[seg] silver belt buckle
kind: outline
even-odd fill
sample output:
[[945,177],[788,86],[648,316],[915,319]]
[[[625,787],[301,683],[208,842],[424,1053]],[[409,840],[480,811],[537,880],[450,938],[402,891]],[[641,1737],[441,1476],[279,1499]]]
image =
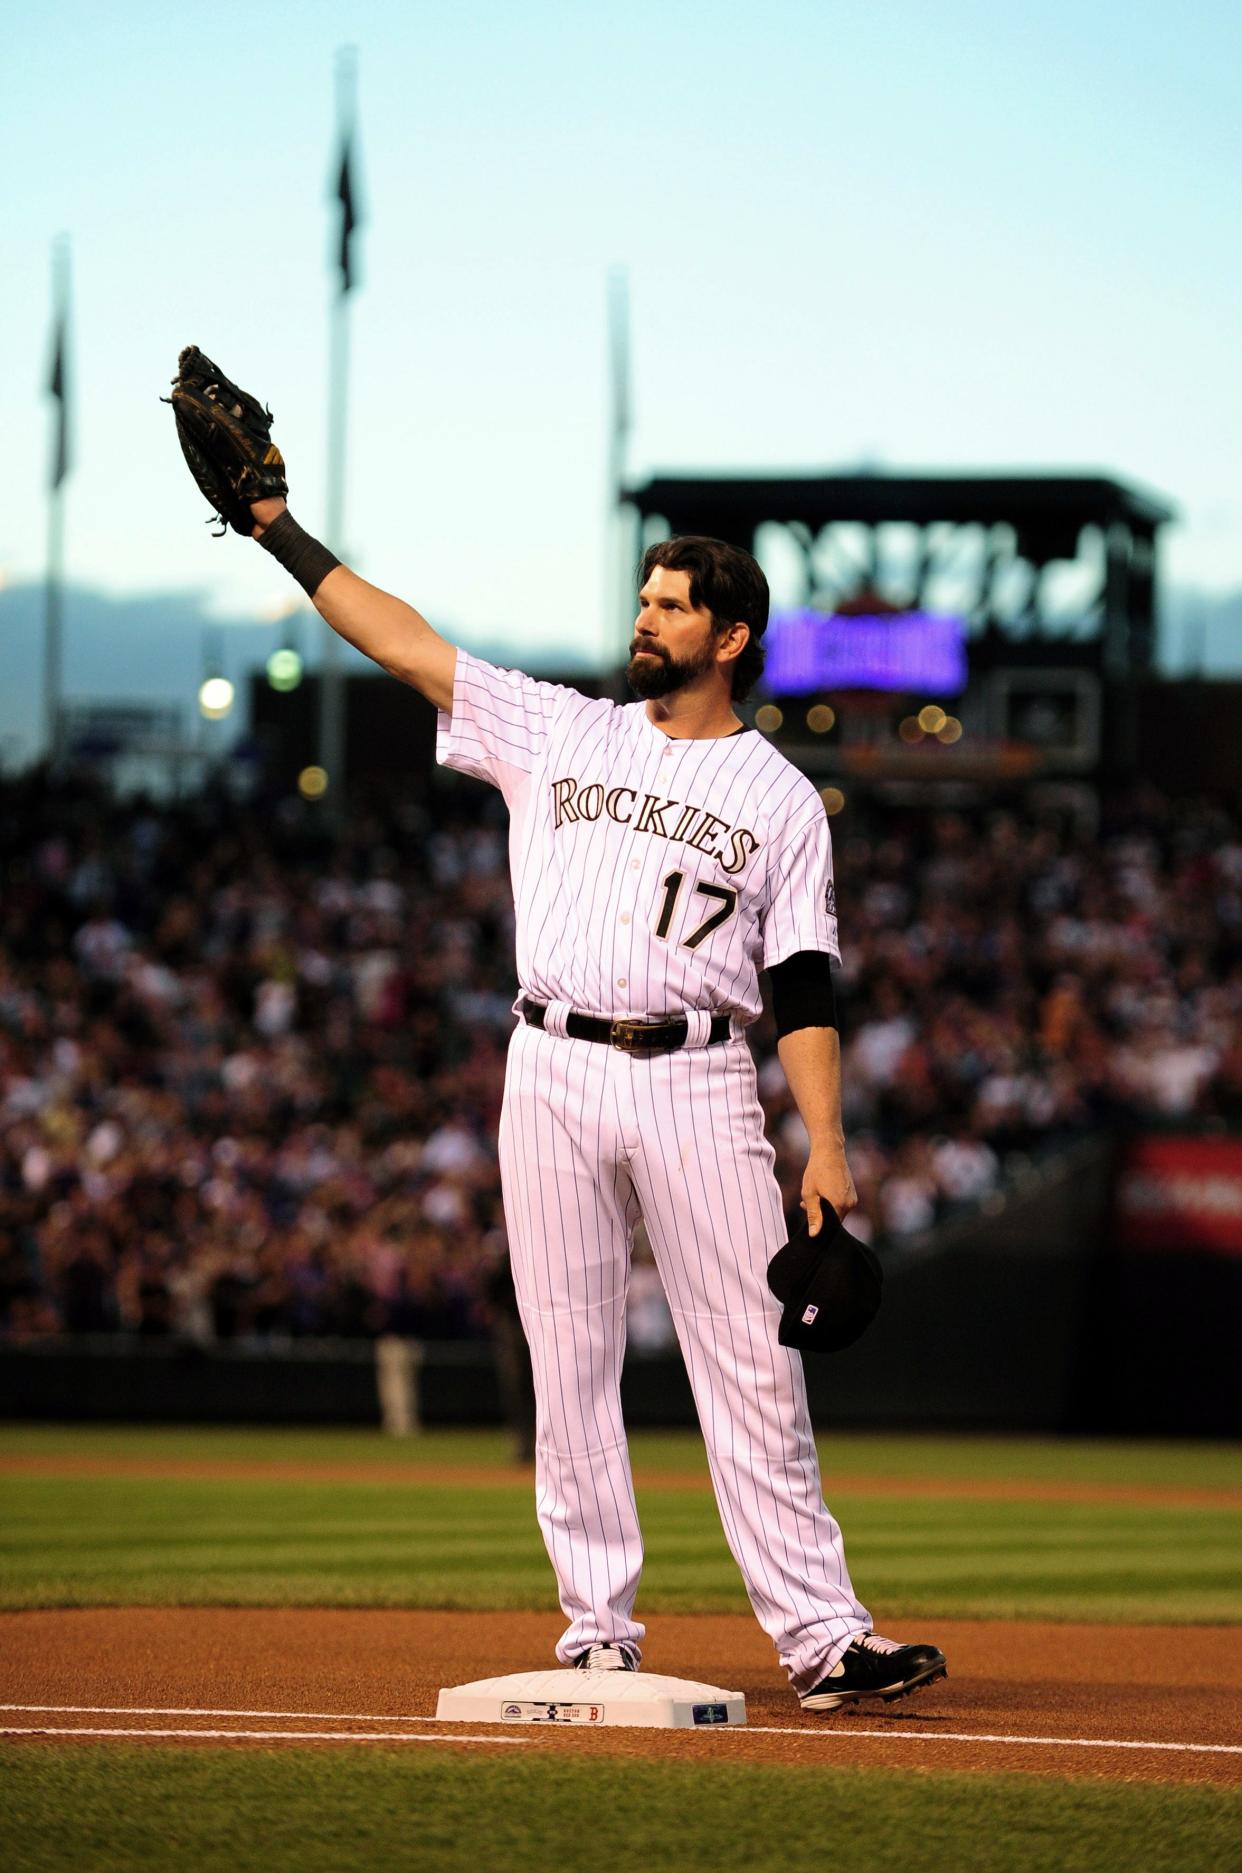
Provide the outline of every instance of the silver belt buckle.
[[631,1020],[618,1020],[611,1023],[609,1036],[610,1044],[619,1050],[625,1052],[641,1051],[645,1044],[644,1037],[649,1030],[649,1024]]

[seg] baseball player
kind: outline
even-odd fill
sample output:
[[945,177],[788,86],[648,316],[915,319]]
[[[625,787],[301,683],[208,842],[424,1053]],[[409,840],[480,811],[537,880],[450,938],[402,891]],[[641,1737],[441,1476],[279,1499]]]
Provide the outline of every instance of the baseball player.
[[[811,1140],[801,1199],[814,1234],[826,1202],[844,1215],[857,1201],[841,1135],[839,1050],[830,962],[839,958],[828,824],[814,786],[734,711],[762,670],[768,585],[750,554],[706,537],[676,537],[645,553],[627,676],[636,702],[622,706],[493,666],[447,643],[412,607],[362,580],[296,524],[285,503],[283,472],[265,499],[238,499],[226,516],[288,568],[335,631],[437,706],[439,760],[499,788],[508,806],[519,987],[500,1124],[499,1155],[514,1281],[536,1382],[536,1510],[567,1620],[556,1656],[589,1670],[637,1670],[645,1628],[633,1615],[643,1554],[619,1395],[631,1233],[641,1215],[672,1311],[698,1409],[724,1531],[753,1605],[806,1711],[823,1712],[869,1697],[897,1698],[946,1675],[941,1651],[880,1638],[851,1586],[839,1527],[823,1502],[800,1357],[777,1342],[781,1309],[766,1286],[767,1263],[787,1237],[745,1029],[760,1013],[759,970],[769,971],[780,1059]],[[217,373],[207,394],[245,397]]]

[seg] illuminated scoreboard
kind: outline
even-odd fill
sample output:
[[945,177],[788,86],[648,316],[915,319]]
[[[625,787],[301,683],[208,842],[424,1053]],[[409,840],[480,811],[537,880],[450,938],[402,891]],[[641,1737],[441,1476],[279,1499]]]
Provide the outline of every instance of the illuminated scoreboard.
[[966,623],[965,618],[916,612],[855,616],[805,609],[778,609],[772,613],[763,641],[766,651],[765,686],[772,694],[793,695],[842,690],[873,690],[947,696],[961,694],[967,683]]

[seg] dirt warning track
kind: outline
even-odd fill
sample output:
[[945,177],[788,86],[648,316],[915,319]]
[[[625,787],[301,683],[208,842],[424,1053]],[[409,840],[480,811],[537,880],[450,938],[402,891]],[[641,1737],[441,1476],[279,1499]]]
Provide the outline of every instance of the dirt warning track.
[[[145,1480],[340,1483],[381,1487],[431,1486],[512,1489],[534,1487],[534,1466],[499,1470],[493,1465],[438,1464],[422,1462],[372,1463],[363,1468],[348,1463],[271,1461],[247,1459],[40,1453],[0,1453],[0,1476],[112,1477]],[[852,1495],[975,1501],[1112,1504],[1120,1506],[1229,1509],[1242,1508],[1242,1490],[1094,1480],[915,1476],[873,1474],[840,1476],[832,1484],[833,1500]],[[641,1492],[707,1493],[712,1488],[708,1473],[640,1467],[633,1472],[636,1489]]]
[[1222,1784],[1242,1783],[1242,1631],[1235,1628],[1103,1626],[945,1620],[885,1626],[899,1639],[933,1638],[949,1656],[950,1678],[911,1698],[816,1719],[799,1711],[762,1632],[746,1617],[659,1615],[651,1620],[644,1662],[652,1670],[714,1682],[747,1695],[748,1728],[702,1732],[434,1724],[435,1699],[440,1686],[550,1663],[561,1622],[549,1614],[370,1610],[101,1608],[0,1614],[0,1732],[51,1747],[102,1746],[118,1738],[279,1748],[336,1746],[565,1749],[649,1758],[793,1762],[826,1767],[880,1765],[927,1771],[938,1768]]

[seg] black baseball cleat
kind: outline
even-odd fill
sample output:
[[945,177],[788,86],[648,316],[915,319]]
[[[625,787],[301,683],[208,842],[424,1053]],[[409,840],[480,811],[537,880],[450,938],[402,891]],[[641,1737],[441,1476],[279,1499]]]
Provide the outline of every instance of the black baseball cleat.
[[638,1665],[633,1655],[627,1647],[610,1642],[593,1644],[574,1660],[574,1669],[597,1671],[637,1671]]
[[948,1675],[945,1657],[934,1645],[903,1645],[869,1632],[852,1641],[834,1668],[808,1692],[799,1695],[802,1709],[814,1712],[827,1712],[864,1698],[877,1697],[890,1702]]

